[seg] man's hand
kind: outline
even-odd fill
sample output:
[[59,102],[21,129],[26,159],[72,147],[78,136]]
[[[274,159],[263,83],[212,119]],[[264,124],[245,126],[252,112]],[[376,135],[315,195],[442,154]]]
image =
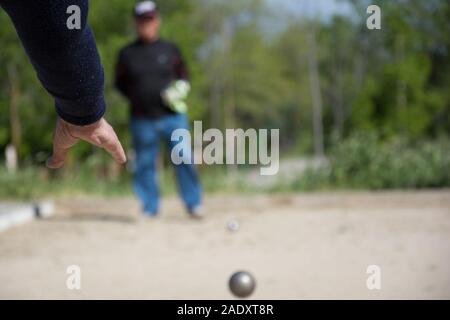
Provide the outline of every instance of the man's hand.
[[76,126],[66,122],[60,118],[58,118],[53,139],[53,156],[47,160],[47,167],[51,169],[57,169],[63,166],[67,155],[70,148],[76,144],[80,140],[86,141],[96,146],[104,149],[111,154],[115,161],[121,164],[126,163],[126,156],[122,146],[116,134],[113,129],[104,118],[91,125],[85,126]]

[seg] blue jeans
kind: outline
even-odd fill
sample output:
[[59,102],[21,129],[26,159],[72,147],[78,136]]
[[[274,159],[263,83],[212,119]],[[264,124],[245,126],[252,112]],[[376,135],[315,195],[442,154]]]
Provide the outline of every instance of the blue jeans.
[[[131,124],[131,128],[136,156],[136,165],[134,175],[134,189],[138,197],[143,204],[144,213],[151,215],[157,215],[159,208],[159,193],[157,173],[157,160],[159,152],[159,145],[161,137],[165,141],[170,151],[180,141],[171,141],[172,132],[177,129],[188,129],[188,123],[187,116],[183,114],[178,114],[174,115],[169,115],[157,120],[141,119],[132,119]],[[188,210],[191,210],[201,205],[201,197],[202,191],[197,172],[193,164],[185,164],[175,165],[178,188],[182,198]]]

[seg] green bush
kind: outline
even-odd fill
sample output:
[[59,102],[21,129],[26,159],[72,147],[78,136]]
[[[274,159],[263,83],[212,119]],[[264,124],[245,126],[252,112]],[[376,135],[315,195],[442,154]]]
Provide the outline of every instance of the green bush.
[[430,142],[412,142],[405,139],[396,138],[385,141],[375,134],[360,134],[351,137],[340,143],[336,143],[331,153],[329,166],[313,170],[307,170],[304,175],[295,181],[292,187],[297,190],[309,190],[335,188],[360,189],[395,189],[440,188],[450,186],[450,141],[446,139]]

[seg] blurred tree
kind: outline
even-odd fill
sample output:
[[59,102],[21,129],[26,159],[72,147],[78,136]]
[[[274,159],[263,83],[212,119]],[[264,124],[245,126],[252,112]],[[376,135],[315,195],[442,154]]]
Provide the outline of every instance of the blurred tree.
[[[342,0],[353,5],[353,16],[337,16],[327,19],[299,18],[281,10],[274,12],[264,0],[191,0],[157,1],[163,16],[162,35],[180,45],[191,71],[193,91],[189,99],[191,119],[204,120],[204,127],[281,128],[280,143],[285,153],[317,152],[359,131],[379,131],[386,137],[401,135],[414,140],[449,135],[450,131],[450,5],[448,1],[394,0],[390,1]],[[55,115],[52,99],[39,84],[8,17],[0,9],[0,80],[0,150],[2,155],[7,144],[17,144],[22,164],[42,162],[50,152]],[[106,81],[107,116],[127,146],[129,140],[127,103],[115,90],[112,82],[117,55],[120,49],[134,39],[132,12],[135,1],[109,0],[91,1],[89,21],[93,28],[105,69]],[[74,163],[84,163],[78,159],[92,159],[101,167],[109,163],[109,159],[86,144],[81,144],[70,154]],[[365,23],[367,6],[373,2],[382,8],[382,30],[367,30]],[[276,20],[278,28],[272,30],[266,22]],[[312,112],[317,109],[321,103],[322,115]],[[319,141],[314,143],[314,127]],[[314,25],[314,37],[309,36]]]
[[[447,77],[445,81],[448,85],[448,67],[449,41],[442,34],[450,32],[449,3],[441,1],[430,1],[426,2],[414,0],[382,2],[378,3],[382,8],[383,24],[384,28],[389,28],[389,32],[380,31],[376,33],[361,27],[359,38],[361,51],[367,53],[366,60],[367,72],[364,78],[362,90],[357,94],[352,115],[354,128],[370,126],[391,135],[403,135],[415,138],[426,136],[438,132],[448,132],[448,121],[442,121],[441,116],[447,117],[450,109],[448,95],[439,82]],[[357,9],[360,10],[368,3],[363,1],[352,1]]]

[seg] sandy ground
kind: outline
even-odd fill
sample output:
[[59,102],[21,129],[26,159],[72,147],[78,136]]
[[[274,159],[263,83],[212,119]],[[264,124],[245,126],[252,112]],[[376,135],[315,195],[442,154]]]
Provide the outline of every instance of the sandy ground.
[[[164,202],[163,216],[157,220],[135,222],[140,207],[134,199],[101,200],[95,199],[57,200],[57,216],[11,229],[0,234],[0,298],[21,298],[98,299],[102,298],[149,299],[232,299],[227,287],[228,278],[235,271],[244,269],[251,272],[257,280],[257,289],[252,298],[259,299],[409,299],[450,298],[450,191],[430,192],[422,192],[313,194],[309,195],[251,196],[212,196],[207,199],[205,207],[209,215],[205,221],[197,222],[189,219],[184,213],[178,199],[169,199]],[[81,290],[70,291],[66,286],[66,267],[77,264],[81,269]],[[381,269],[381,290],[367,290],[366,281],[369,276],[366,272],[369,265],[378,265]],[[240,222],[240,230],[233,234],[225,226],[232,218]]]

